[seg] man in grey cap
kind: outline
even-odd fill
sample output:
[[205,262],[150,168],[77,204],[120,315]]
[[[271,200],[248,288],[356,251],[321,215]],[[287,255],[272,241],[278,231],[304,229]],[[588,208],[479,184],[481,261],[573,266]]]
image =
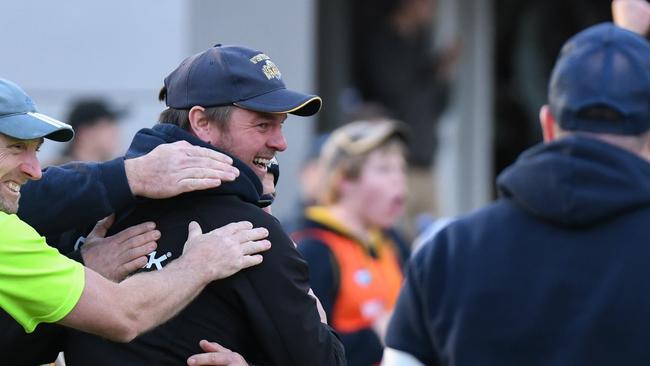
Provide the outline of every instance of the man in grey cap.
[[198,294],[205,285],[214,280],[226,277],[244,268],[261,263],[262,257],[256,253],[270,248],[270,243],[264,239],[268,232],[262,228],[253,229],[251,224],[246,222],[233,223],[204,234],[196,222],[190,223],[188,236],[182,256],[162,271],[133,276],[118,284],[105,279],[93,271],[63,256],[46,244],[44,239],[31,227],[15,215],[18,210],[21,186],[30,180],[40,179],[42,174],[36,153],[45,138],[60,141],[70,140],[74,134],[70,126],[38,112],[31,98],[18,85],[0,78],[0,306],[25,328],[26,332],[32,332],[39,323],[54,322],[118,341],[127,341],[173,316]]

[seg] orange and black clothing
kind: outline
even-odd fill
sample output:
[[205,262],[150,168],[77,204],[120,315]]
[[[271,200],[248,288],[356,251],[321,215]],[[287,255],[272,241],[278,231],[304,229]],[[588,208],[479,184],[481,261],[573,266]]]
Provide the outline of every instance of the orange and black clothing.
[[327,314],[329,323],[339,334],[346,349],[346,357],[350,366],[365,366],[377,364],[381,361],[383,346],[377,335],[372,329],[372,323],[383,311],[389,311],[394,307],[402,281],[402,264],[407,255],[405,248],[395,234],[376,230],[370,232],[370,240],[365,242],[351,234],[344,224],[336,220],[325,207],[311,207],[307,209],[303,227],[292,235],[298,246],[300,252],[309,264],[310,283],[315,293],[319,298]]

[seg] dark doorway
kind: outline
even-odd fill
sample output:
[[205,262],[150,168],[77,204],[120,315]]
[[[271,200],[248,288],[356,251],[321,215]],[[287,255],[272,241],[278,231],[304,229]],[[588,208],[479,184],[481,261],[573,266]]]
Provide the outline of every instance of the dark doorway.
[[495,176],[514,161],[523,150],[542,140],[538,120],[538,110],[546,102],[547,84],[552,67],[563,43],[575,33],[593,24],[611,20],[610,1],[566,0],[542,0],[532,1],[510,0],[496,0],[496,49],[495,136],[494,152],[495,156]]

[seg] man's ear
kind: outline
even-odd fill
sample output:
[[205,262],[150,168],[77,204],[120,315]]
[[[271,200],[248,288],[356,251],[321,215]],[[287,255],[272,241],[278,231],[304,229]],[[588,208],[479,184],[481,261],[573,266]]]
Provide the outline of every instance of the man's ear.
[[547,143],[555,140],[557,137],[556,121],[551,112],[549,105],[545,105],[541,107],[539,115],[540,123],[543,135],[543,140]]
[[195,106],[190,109],[188,117],[190,124],[190,131],[200,139],[205,142],[211,143],[210,139],[211,134],[210,134],[212,126],[205,114],[205,108],[199,106]]

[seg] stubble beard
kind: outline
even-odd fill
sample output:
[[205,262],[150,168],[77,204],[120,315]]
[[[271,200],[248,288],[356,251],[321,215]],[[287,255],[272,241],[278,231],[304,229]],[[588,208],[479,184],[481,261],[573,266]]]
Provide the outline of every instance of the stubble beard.
[[221,151],[227,154],[232,157],[240,160],[248,167],[255,172],[259,179],[263,181],[265,175],[259,176],[257,173],[257,171],[254,166],[251,166],[252,162],[245,161],[245,160],[233,153],[233,148],[234,144],[233,139],[228,130],[222,130],[222,133],[220,137],[219,141],[213,142],[212,145]]
[[18,210],[19,203],[18,200],[9,199],[0,195],[0,211],[9,214],[16,214]]

